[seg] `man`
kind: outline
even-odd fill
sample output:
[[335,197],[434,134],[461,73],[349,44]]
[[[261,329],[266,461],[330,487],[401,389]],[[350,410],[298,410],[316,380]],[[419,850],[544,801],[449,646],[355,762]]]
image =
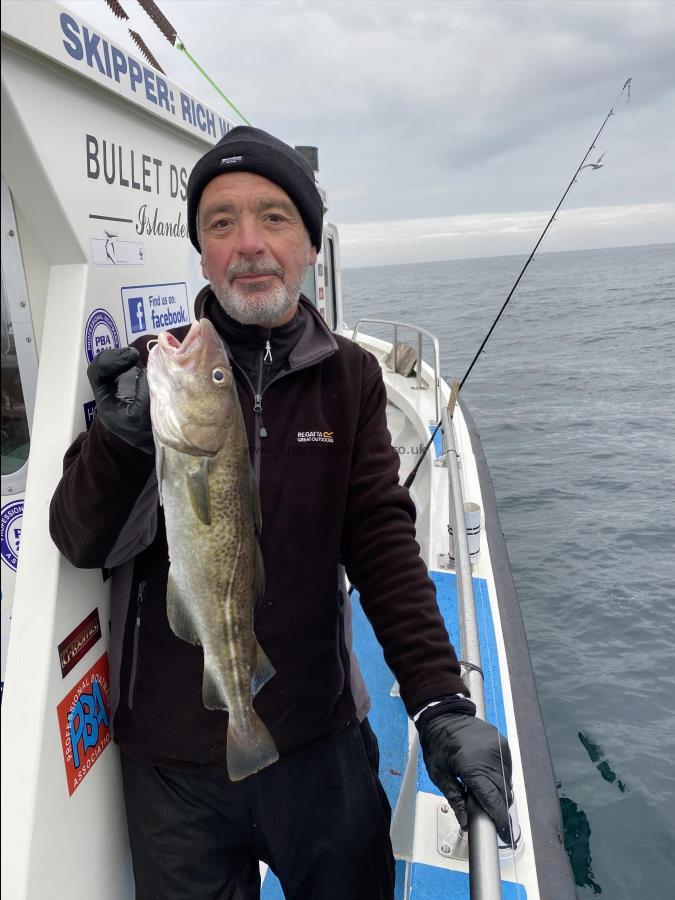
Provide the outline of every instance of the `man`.
[[[201,701],[202,650],[175,637],[165,616],[168,559],[162,511],[158,506],[145,367],[148,335],[129,348],[101,353],[88,369],[99,413],[88,435],[80,435],[65,456],[64,474],[51,504],[50,526],[56,544],[74,565],[113,569],[111,673],[114,736],[121,749],[124,792],[138,898],[258,898],[260,859],[275,870],[289,899],[377,900],[393,897],[393,859],[389,837],[390,809],[377,776],[377,742],[365,718],[367,706],[357,665],[349,654],[348,604],[338,567],[344,563],[396,677],[409,714],[415,718],[429,770],[465,826],[464,789],[469,788],[506,837],[510,796],[509,747],[492,726],[475,719],[414,534],[414,508],[407,491],[398,484],[398,461],[385,424],[386,395],[377,360],[358,346],[332,334],[299,289],[321,246],[323,207],[310,165],[293,149],[259,129],[238,126],[197,162],[188,182],[188,228],[210,285],[196,297],[196,317],[208,317],[224,340],[233,365],[261,500],[266,591],[255,621],[255,635],[277,671],[255,698],[255,708],[274,738],[281,759],[239,783],[228,781],[225,765],[226,712],[205,709]],[[300,432],[333,432],[333,444],[298,442]]]

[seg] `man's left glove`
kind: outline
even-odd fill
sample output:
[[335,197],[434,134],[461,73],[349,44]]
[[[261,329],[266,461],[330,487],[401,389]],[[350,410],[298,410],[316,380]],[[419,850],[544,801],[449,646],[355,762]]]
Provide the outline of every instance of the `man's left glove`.
[[494,822],[499,836],[504,843],[511,844],[508,809],[513,799],[511,776],[511,757],[508,741],[490,724],[463,713],[441,713],[418,723],[425,764],[431,779],[447,798],[463,831],[468,827],[466,798],[467,790]]
[[136,367],[140,354],[135,347],[104,350],[97,355],[87,369],[87,375],[94,394],[99,422],[109,431],[130,445],[148,454],[154,454],[155,450],[150,413],[150,399],[146,369]]

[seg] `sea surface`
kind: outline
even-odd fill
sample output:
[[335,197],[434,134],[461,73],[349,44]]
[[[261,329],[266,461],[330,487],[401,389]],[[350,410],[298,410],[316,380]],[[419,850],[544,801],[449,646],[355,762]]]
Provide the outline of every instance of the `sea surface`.
[[[671,900],[675,892],[675,244],[537,254],[461,393],[480,431],[491,472],[525,624],[563,810],[566,835],[580,898],[601,895],[608,900]],[[505,257],[344,270],[343,279],[344,319],[351,324],[362,315],[413,322],[434,331],[441,343],[443,375],[449,379],[462,377],[527,258]],[[369,325],[368,332],[386,335]]]

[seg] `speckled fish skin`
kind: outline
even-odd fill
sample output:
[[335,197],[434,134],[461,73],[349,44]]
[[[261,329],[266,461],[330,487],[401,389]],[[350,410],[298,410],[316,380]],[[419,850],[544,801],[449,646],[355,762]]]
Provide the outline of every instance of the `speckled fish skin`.
[[253,696],[275,671],[256,639],[253,626],[255,608],[264,590],[264,573],[258,538],[260,519],[258,496],[251,469],[246,434],[234,380],[224,346],[208,319],[193,323],[182,345],[166,331],[160,334],[148,357],[148,377],[160,499],[164,508],[170,563],[166,610],[171,628],[178,637],[204,648],[203,704],[206,708],[229,710],[226,759],[229,778],[238,781],[278,760],[278,751],[268,730],[251,705]]

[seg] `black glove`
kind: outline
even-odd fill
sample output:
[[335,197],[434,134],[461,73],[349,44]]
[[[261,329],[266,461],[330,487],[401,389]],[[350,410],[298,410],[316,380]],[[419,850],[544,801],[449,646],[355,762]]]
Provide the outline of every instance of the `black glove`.
[[96,356],[88,368],[87,375],[93,391],[99,420],[106,429],[130,445],[152,455],[155,450],[150,417],[150,400],[146,370],[134,366],[141,354],[134,348],[128,348],[104,350]]
[[511,844],[508,809],[513,799],[511,777],[511,755],[507,740],[490,724],[467,714],[443,713],[426,719],[420,728],[420,740],[427,769],[431,779],[447,798],[463,831],[468,827],[466,798],[467,790],[494,822],[499,836],[504,843]]

